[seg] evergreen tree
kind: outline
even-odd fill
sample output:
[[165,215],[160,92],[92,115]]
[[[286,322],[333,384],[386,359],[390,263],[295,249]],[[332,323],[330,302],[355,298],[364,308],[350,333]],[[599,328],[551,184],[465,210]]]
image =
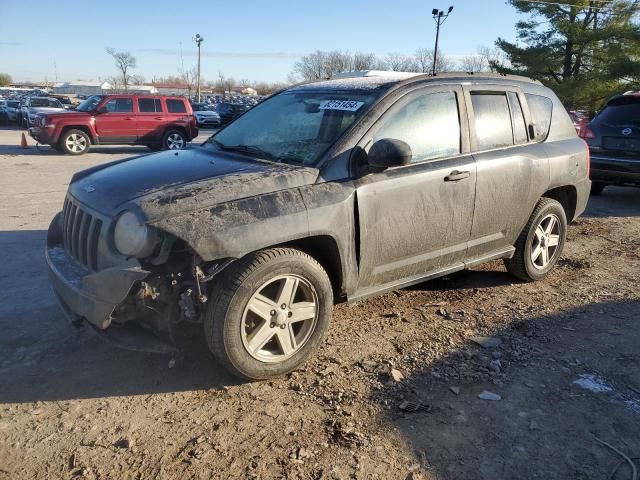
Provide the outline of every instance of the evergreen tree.
[[515,44],[500,38],[496,41],[497,47],[505,52],[511,66],[493,65],[499,72],[520,74],[537,79],[553,89],[568,108],[585,108],[593,111],[601,106],[606,99],[619,92],[640,87],[640,28],[638,24],[639,0],[509,0],[509,3],[528,18],[516,24],[518,40]]

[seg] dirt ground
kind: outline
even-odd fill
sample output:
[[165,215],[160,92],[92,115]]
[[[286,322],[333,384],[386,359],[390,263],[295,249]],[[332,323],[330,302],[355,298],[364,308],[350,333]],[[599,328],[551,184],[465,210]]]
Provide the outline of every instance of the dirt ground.
[[[138,148],[97,148],[87,156],[72,158],[54,152],[18,149],[20,131],[0,129],[0,478],[212,479],[606,479],[622,458],[599,439],[635,458],[640,456],[640,190],[612,188],[590,201],[587,213],[570,227],[566,249],[558,269],[545,281],[529,284],[514,281],[498,262],[353,305],[336,306],[329,340],[308,365],[285,378],[259,383],[239,383],[213,362],[197,325],[185,330],[175,357],[118,350],[90,333],[70,326],[57,306],[46,277],[42,252],[49,220],[59,210],[71,174],[80,168],[145,151]],[[630,469],[623,465],[613,479],[630,479]],[[497,346],[478,345],[478,336],[489,337]],[[501,400],[481,400],[485,389]]]

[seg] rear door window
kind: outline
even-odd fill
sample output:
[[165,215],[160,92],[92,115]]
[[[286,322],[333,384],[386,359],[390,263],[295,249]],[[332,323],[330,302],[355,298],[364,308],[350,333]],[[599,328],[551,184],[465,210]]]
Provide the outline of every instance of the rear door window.
[[460,131],[460,123],[456,93],[451,91],[420,95],[386,116],[382,121],[382,125],[376,133],[372,143],[383,138],[399,139],[410,145],[413,154],[411,162],[420,162],[459,154],[461,150]]
[[149,113],[162,112],[162,108],[161,103],[159,99],[145,98],[139,98],[138,101],[139,113]]
[[170,113],[186,113],[187,111],[184,101],[177,99],[167,99],[166,101],[167,107],[167,111]]
[[525,93],[525,95],[534,127],[535,139],[540,140],[546,138],[548,134],[551,122],[553,101],[550,98],[533,94]]
[[473,93],[472,91],[471,96],[475,122],[476,150],[481,151],[513,145],[513,132],[510,111],[506,94],[501,92],[497,93],[489,92]]

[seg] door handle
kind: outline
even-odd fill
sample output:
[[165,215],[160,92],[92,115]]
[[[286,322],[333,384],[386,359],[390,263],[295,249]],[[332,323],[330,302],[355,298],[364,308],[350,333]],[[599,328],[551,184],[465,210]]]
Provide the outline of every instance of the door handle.
[[127,117],[123,120],[134,120],[132,118],[128,117]]
[[155,117],[155,120],[163,120],[163,117]]
[[467,171],[462,171],[454,170],[448,175],[444,178],[445,183],[446,182],[453,182],[462,180],[469,177],[471,172]]

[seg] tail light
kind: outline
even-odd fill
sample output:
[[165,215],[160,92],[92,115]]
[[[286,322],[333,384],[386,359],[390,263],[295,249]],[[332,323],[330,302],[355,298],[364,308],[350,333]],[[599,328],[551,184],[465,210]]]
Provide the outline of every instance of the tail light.
[[588,125],[587,125],[582,128],[580,133],[579,134],[582,138],[587,139],[591,139],[595,138],[595,135]]
[[589,146],[586,141],[583,140],[585,145],[586,151],[586,162],[587,178],[590,178],[590,168],[591,164],[590,157],[590,150]]

